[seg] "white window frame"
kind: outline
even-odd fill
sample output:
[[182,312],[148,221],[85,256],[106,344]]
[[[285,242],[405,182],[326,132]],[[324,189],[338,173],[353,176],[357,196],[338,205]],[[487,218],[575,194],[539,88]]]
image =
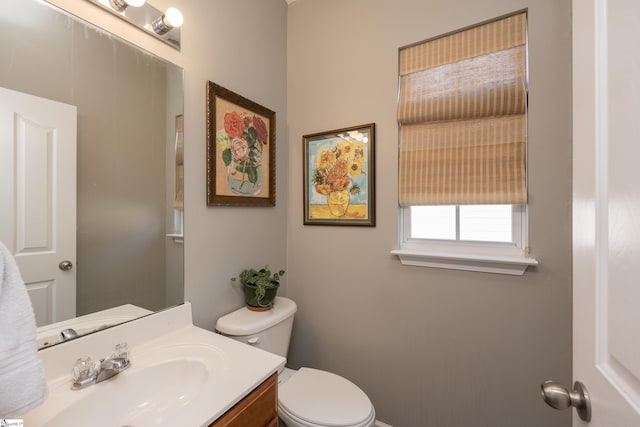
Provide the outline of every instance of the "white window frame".
[[174,218],[173,216],[174,229],[173,233],[166,234],[167,237],[171,237],[175,243],[182,244],[184,243],[184,233],[183,229],[184,225],[184,212],[183,208],[173,208]]
[[526,205],[514,205],[512,213],[512,231],[514,239],[513,243],[493,242],[477,242],[453,240],[421,239],[411,238],[411,223],[410,208],[399,208],[398,248],[390,252],[398,257],[403,265],[440,268],[514,275],[523,275],[527,267],[538,265],[538,261],[529,256],[528,237],[528,209]]

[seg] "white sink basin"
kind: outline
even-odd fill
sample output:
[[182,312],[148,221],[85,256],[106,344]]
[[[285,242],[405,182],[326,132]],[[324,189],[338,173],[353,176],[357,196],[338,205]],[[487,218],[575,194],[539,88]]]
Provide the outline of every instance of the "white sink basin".
[[[51,425],[70,426],[82,419],[89,421],[92,426],[121,426],[130,425],[141,426],[162,425],[193,403],[203,389],[210,376],[207,367],[207,362],[200,360],[172,360],[148,366],[144,360],[138,360],[132,367],[109,380],[82,390],[68,390],[68,383],[62,384],[63,390],[52,390],[53,393],[70,395],[65,397],[73,400],[73,404],[67,404],[61,412],[50,419]],[[95,416],[103,413],[109,417]],[[137,369],[134,365],[143,366]]]
[[[96,427],[147,426],[207,426],[284,364],[285,359],[192,325],[182,326],[171,318],[172,313],[162,312],[42,350],[39,354],[45,366],[49,395],[44,404],[23,416],[25,426],[88,426]],[[73,390],[70,371],[76,358],[89,356],[95,359],[109,355],[115,343],[125,341],[129,343],[131,366],[119,374],[107,380],[80,390]],[[186,311],[191,319],[190,306],[174,309],[184,317]],[[154,339],[138,341],[138,335],[150,335]],[[168,332],[159,336],[158,331]]]

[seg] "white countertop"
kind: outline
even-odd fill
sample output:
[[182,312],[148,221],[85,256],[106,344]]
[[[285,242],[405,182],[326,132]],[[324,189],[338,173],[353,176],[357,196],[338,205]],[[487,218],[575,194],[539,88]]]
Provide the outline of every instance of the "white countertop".
[[[179,376],[172,372],[167,372],[165,379],[161,370],[148,370],[168,360],[186,362],[195,361],[202,370],[202,381],[198,381],[197,390],[180,408],[174,408],[156,417],[143,416],[142,425],[155,426],[165,425],[186,427],[207,426],[218,418],[277,370],[285,364],[285,359],[218,334],[197,327],[192,324],[191,304],[185,304],[139,319],[41,350],[39,354],[44,364],[49,391],[49,396],[43,405],[24,415],[24,426],[54,426],[59,416],[71,408],[79,415],[70,422],[65,420],[65,427],[93,425],[119,426],[127,414],[118,414],[118,401],[110,402],[110,397],[104,398],[104,412],[94,415],[89,420],[81,414],[95,396],[112,396],[115,390],[119,395],[133,393],[139,408],[144,409],[146,396],[140,396],[144,381],[152,381],[151,387],[163,389],[164,394],[173,389],[180,394]],[[131,350],[131,367],[108,381],[90,386],[82,390],[71,390],[71,370],[76,358],[89,356],[96,359],[110,355],[116,343],[127,342]],[[176,396],[176,401],[184,400],[185,396]],[[148,376],[148,372],[153,372],[154,378]]]

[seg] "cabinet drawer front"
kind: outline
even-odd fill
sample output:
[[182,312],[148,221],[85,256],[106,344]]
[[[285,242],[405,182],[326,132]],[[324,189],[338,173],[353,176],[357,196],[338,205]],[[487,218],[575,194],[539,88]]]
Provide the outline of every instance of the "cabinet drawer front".
[[211,427],[264,427],[277,426],[277,374],[275,373],[266,380],[210,426]]

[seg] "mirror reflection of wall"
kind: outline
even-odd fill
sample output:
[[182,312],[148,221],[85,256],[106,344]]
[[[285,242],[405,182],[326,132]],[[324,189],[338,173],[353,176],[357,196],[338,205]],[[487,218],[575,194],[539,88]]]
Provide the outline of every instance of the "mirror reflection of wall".
[[0,8],[0,86],[33,95],[77,106],[77,282],[77,316],[125,304],[131,304],[151,310],[165,308],[183,301],[183,249],[180,226],[182,207],[176,204],[176,119],[183,112],[182,72],[180,68],[62,12],[39,0],[4,0]]

